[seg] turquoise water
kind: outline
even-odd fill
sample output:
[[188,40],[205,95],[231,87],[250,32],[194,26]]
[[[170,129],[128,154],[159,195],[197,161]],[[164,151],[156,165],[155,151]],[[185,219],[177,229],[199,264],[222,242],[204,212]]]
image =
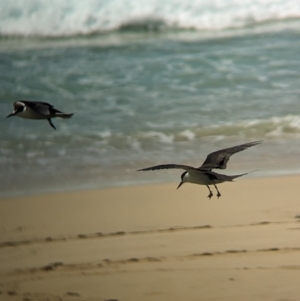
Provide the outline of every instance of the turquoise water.
[[[183,1],[167,0],[164,4],[157,2],[141,5],[139,1],[129,1],[126,6],[120,1],[78,1],[55,1],[51,9],[45,4],[27,0],[13,3],[0,1],[2,20],[0,24],[0,107],[3,117],[0,121],[0,171],[0,195],[4,196],[62,190],[103,187],[179,180],[180,171],[168,171],[137,173],[137,169],[161,163],[178,163],[200,165],[208,153],[217,149],[256,140],[264,140],[263,144],[236,155],[230,161],[228,174],[260,168],[253,176],[299,173],[300,113],[300,4],[296,1],[273,1],[245,1],[234,10],[235,1],[224,1],[223,7],[204,1],[195,1],[187,7]],[[16,99],[46,100],[62,111],[76,113],[70,120],[53,119],[58,131],[53,130],[46,121],[34,121],[17,118],[4,119],[12,110],[12,104]]]

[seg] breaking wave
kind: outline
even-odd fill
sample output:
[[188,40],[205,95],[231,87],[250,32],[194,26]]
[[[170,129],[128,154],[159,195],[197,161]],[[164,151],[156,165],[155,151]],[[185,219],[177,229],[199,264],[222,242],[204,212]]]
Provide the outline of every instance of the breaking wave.
[[[153,129],[145,130],[135,134],[121,137],[120,134],[113,134],[107,135],[105,130],[101,135],[98,134],[107,145],[113,144],[116,148],[120,147],[119,143],[125,144],[129,148],[135,146],[148,148],[151,144],[162,144],[162,145],[193,141],[197,139],[206,139],[221,140],[229,137],[234,138],[240,137],[258,139],[291,139],[300,137],[300,116],[296,115],[287,115],[282,117],[272,117],[268,119],[259,120],[259,119],[225,123],[213,126],[199,127],[190,127],[184,130],[174,130],[167,125],[164,129],[162,124],[159,130],[153,131]],[[118,139],[116,143],[116,135]]]
[[242,28],[258,24],[300,19],[300,2],[296,0],[246,0],[242,1],[236,0],[217,1],[201,0],[190,1],[182,0],[149,1],[141,0],[130,0],[126,1],[120,0],[103,0],[99,1],[93,0],[80,1],[68,0],[41,1],[37,0],[18,0],[12,1],[0,0],[0,36],[23,36],[58,37],[84,35],[120,30],[141,31],[159,31],[167,29],[191,29],[201,31],[214,31],[235,28]]

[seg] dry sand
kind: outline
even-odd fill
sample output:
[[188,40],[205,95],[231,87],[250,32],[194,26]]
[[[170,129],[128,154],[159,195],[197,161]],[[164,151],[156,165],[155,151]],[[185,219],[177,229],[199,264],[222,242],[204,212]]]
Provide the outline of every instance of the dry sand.
[[25,301],[42,300],[71,300],[168,301],[224,300],[233,301],[285,301],[300,300],[300,176],[290,176],[245,180],[219,185],[222,196],[219,200],[214,196],[210,201],[206,197],[208,193],[206,186],[186,184],[177,191],[176,184],[152,185],[63,193],[0,200],[0,300],[21,300]]

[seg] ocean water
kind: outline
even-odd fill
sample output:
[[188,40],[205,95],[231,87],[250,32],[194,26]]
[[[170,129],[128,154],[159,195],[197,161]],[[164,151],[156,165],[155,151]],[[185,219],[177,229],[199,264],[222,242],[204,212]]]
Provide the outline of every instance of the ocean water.
[[[0,121],[0,196],[56,191],[179,181],[180,171],[135,172],[140,168],[163,163],[179,163],[200,166],[208,153],[224,147],[257,140],[265,140],[262,144],[233,156],[225,173],[230,174],[260,169],[248,176],[274,176],[284,174],[296,174],[300,171],[300,2],[296,0],[235,0],[211,1],[201,0],[189,1],[177,0],[155,1],[88,0],[84,1],[54,0],[50,2],[34,0],[0,1],[0,107],[2,114]],[[32,121],[15,117],[5,118],[12,110],[12,103],[18,99],[45,100],[64,112],[75,112],[74,118],[66,120],[52,119],[58,130],[53,130],[46,121]]]

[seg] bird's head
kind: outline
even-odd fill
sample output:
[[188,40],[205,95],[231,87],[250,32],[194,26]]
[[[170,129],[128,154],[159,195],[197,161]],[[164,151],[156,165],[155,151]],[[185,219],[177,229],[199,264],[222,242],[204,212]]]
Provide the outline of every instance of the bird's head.
[[188,171],[184,171],[186,172],[182,173],[181,177],[181,181],[178,186],[177,189],[179,189],[183,183],[184,184],[186,181],[187,183],[187,178],[188,174],[187,176]]
[[6,118],[17,115],[21,113],[25,110],[26,110],[26,107],[24,103],[19,101],[15,101],[13,105],[14,109],[12,113],[6,116]]

